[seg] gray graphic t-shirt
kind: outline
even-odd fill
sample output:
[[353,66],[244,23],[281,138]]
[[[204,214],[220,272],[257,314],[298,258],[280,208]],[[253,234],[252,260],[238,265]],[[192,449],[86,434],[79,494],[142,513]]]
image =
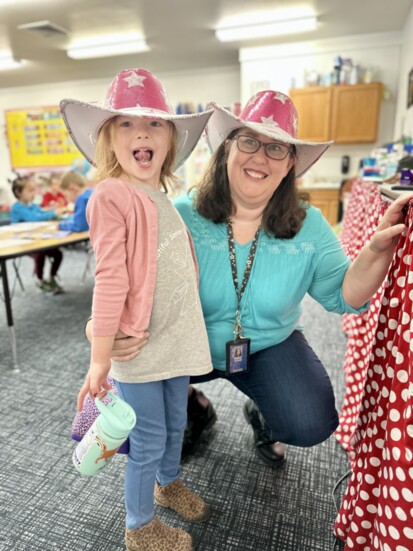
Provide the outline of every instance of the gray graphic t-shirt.
[[128,362],[112,362],[111,376],[116,380],[129,383],[155,381],[185,375],[200,375],[210,372],[212,368],[208,339],[199,298],[196,271],[184,222],[165,193],[142,186],[136,186],[148,193],[155,203],[158,211],[158,230],[157,273],[153,309],[148,330],[150,334],[148,343],[136,358]]

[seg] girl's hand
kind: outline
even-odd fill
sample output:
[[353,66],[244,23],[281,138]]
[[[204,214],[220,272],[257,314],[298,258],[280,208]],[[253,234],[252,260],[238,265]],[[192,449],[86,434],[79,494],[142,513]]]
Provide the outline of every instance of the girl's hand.
[[97,397],[102,398],[106,395],[107,391],[111,389],[111,386],[106,379],[110,369],[110,363],[107,367],[101,364],[91,364],[88,374],[87,374],[83,385],[78,394],[77,403],[78,412],[82,410],[86,395],[88,394],[92,400]]
[[394,249],[401,233],[407,229],[403,222],[405,217],[407,205],[409,201],[413,199],[413,193],[402,193],[389,207],[379,223],[375,232],[369,244],[370,250],[375,253],[381,253]]

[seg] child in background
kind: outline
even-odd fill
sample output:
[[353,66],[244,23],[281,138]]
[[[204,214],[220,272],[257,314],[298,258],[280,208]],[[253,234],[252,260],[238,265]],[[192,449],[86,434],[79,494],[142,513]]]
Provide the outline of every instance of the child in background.
[[[121,397],[136,411],[137,422],[129,437],[130,447],[125,479],[126,523],[125,542],[128,551],[168,550],[192,551],[192,537],[186,532],[166,526],[154,514],[154,492],[156,502],[175,511],[187,520],[197,522],[209,517],[209,509],[205,502],[186,488],[179,478],[181,450],[185,426],[189,378],[193,374],[204,374],[212,371],[209,347],[198,294],[196,261],[188,231],[166,194],[166,184],[175,169],[184,162],[195,146],[211,113],[177,116],[167,101],[164,87],[148,70],[134,69],[120,72],[110,86],[104,105],[88,104],[74,100],[62,100],[61,109],[66,125],[78,148],[97,168],[97,185],[88,203],[87,212],[90,228],[90,236],[96,259],[95,283],[92,311],[92,343],[90,368],[78,397],[78,410],[82,409],[85,395],[102,397],[110,387],[107,380],[109,370]],[[118,328],[127,335],[151,335],[148,344],[139,356],[128,362],[121,363],[110,360],[111,348]]]
[[60,176],[53,173],[47,181],[49,189],[43,196],[41,207],[49,209],[49,208],[62,207],[67,206],[68,202],[65,196],[62,192],[60,188]]
[[[17,200],[12,206],[10,213],[11,217],[11,223],[47,221],[55,219],[65,211],[64,207],[60,207],[49,210],[45,210],[33,203],[36,190],[33,180],[28,176],[21,177],[19,176],[12,181],[12,191]],[[44,252],[34,253],[30,255],[34,258],[35,266],[36,285],[44,292],[50,292],[54,294],[59,294],[63,292],[62,287],[57,283],[56,278],[57,273],[63,258],[62,252],[57,247]],[[49,279],[45,281],[43,275],[46,256],[50,259],[51,265]]]
[[84,232],[89,230],[89,227],[86,216],[86,209],[88,201],[93,190],[91,187],[83,191],[83,190],[87,185],[87,180],[83,175],[77,172],[71,171],[63,175],[61,182],[61,189],[67,194],[71,201],[74,201],[74,211],[73,215],[69,220],[60,222],[59,225],[59,229],[72,232]]

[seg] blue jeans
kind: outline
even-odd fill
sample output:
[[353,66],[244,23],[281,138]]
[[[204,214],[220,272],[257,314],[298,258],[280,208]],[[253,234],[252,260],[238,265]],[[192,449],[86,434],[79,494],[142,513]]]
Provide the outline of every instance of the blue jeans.
[[251,355],[250,370],[246,373],[226,376],[224,371],[216,370],[204,376],[191,377],[190,382],[194,384],[222,378],[227,380],[255,402],[265,422],[265,431],[269,441],[277,441],[297,446],[308,447],[321,443],[329,437],[338,425],[338,416],[335,406],[334,394],[330,380],[324,367],[306,340],[302,332],[296,330],[285,341]]
[[166,485],[176,480],[180,472],[180,462],[183,437],[187,419],[187,406],[189,377],[185,376],[160,381],[144,383],[123,383],[115,381],[120,397],[134,409],[137,418],[137,422],[129,437],[130,447],[125,477],[126,528],[135,529],[151,521],[154,515],[154,493],[155,479],[162,485]]

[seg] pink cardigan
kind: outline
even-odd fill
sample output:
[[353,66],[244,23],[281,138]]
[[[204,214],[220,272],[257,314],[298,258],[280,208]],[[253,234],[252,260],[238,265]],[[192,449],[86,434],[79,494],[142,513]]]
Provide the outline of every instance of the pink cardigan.
[[[152,311],[157,269],[158,225],[157,207],[147,193],[120,179],[108,179],[98,184],[89,200],[87,208],[87,217],[90,228],[90,237],[96,258],[95,281],[92,310],[92,336],[113,336],[119,329],[128,335],[140,337],[148,327]],[[189,232],[187,232],[196,269],[198,271],[194,247]]]

